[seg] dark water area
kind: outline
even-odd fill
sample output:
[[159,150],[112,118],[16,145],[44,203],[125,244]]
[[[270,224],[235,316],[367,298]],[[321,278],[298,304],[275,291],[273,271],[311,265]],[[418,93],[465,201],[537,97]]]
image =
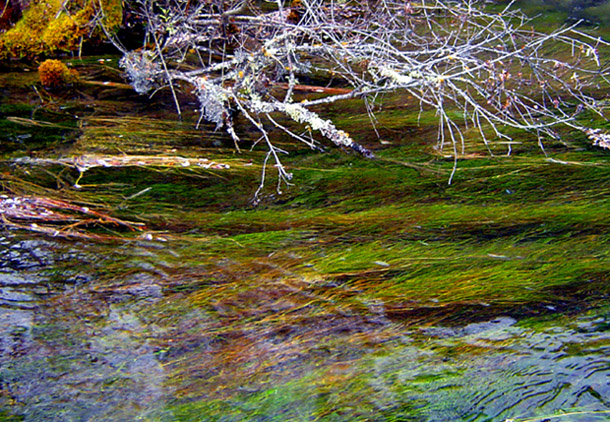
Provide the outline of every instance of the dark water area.
[[[379,156],[374,161],[329,148],[326,154],[301,149],[276,132],[277,143],[291,152],[285,161],[295,176],[295,185],[277,194],[272,173],[257,207],[251,201],[258,184],[265,152],[260,145],[236,155],[232,141],[212,128],[194,129],[195,115],[177,121],[166,98],[143,99],[123,88],[83,85],[40,99],[31,87],[35,80],[18,72],[3,73],[0,260],[0,421],[602,421],[610,419],[610,248],[610,157],[576,136],[566,144],[546,145],[547,158],[527,134],[508,154],[505,143],[490,144],[494,157],[475,139],[467,140],[468,154],[461,158],[453,185],[446,184],[454,162],[435,150],[434,116],[420,115],[397,97],[378,113],[380,143],[362,105],[352,103],[323,110]],[[119,78],[95,59],[73,64],[96,80]],[[244,143],[257,140],[243,121]]]

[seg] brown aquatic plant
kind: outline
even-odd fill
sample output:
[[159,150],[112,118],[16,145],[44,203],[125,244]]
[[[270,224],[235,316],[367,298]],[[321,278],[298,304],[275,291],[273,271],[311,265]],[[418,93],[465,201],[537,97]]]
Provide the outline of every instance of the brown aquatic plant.
[[6,226],[47,234],[56,237],[66,237],[105,240],[121,238],[117,236],[109,236],[90,233],[79,229],[80,226],[93,225],[101,225],[126,228],[131,231],[141,231],[143,224],[135,222],[130,222],[116,218],[102,212],[64,200],[32,195],[22,196],[1,194],[0,199],[0,224]]

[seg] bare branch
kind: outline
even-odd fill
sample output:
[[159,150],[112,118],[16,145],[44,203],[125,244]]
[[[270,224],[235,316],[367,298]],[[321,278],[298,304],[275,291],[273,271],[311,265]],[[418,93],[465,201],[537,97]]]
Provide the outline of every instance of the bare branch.
[[[200,103],[201,119],[216,123],[218,129],[226,130],[238,146],[239,139],[233,125],[234,111],[240,112],[259,129],[269,151],[267,160],[273,156],[280,180],[290,181],[279,159],[279,150],[271,144],[265,124],[273,126],[312,148],[315,144],[279,123],[272,114],[279,113],[341,147],[346,147],[372,158],[373,154],[319,113],[317,106],[354,98],[369,98],[384,93],[404,91],[415,97],[422,109],[434,109],[439,120],[439,150],[449,144],[455,167],[465,148],[463,131],[468,127],[476,128],[488,149],[491,136],[509,141],[509,154],[511,138],[502,132],[508,127],[533,132],[540,137],[558,137],[555,128],[563,125],[591,133],[577,121],[579,113],[586,109],[604,117],[604,104],[597,95],[608,83],[608,69],[600,57],[600,49],[610,46],[607,42],[577,29],[577,24],[546,33],[534,31],[525,16],[509,4],[497,13],[474,1],[431,0],[419,3],[400,0],[384,0],[377,3],[354,0],[342,3],[320,0],[300,0],[289,5],[282,0],[277,0],[275,9],[266,13],[255,9],[248,0],[213,0],[208,2],[165,0],[160,3],[140,0],[140,10],[147,23],[147,39],[153,41],[154,46],[126,53],[121,63],[137,91],[143,93],[159,87],[170,87],[177,103],[176,86],[189,86]],[[317,99],[296,103],[293,94],[301,84],[298,79],[310,75],[340,84],[322,91]],[[273,87],[286,88],[282,96],[273,91]],[[371,107],[366,109],[374,122]]]

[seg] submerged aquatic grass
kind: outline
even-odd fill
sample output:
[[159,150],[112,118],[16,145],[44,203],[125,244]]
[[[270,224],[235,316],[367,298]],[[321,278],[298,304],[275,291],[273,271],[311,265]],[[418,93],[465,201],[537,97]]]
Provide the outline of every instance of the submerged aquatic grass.
[[[210,130],[194,130],[193,121],[176,122],[161,100],[145,109],[145,101],[125,96],[98,98],[82,116],[79,137],[43,154],[56,160],[89,154],[122,156],[147,155],[207,159],[230,164],[228,170],[142,164],[90,168],[82,174],[69,165],[16,161],[12,151],[2,163],[2,190],[11,194],[53,197],[146,226],[142,234],[91,224],[86,232],[115,234],[111,243],[78,243],[47,239],[90,258],[77,269],[82,278],[50,260],[35,291],[36,311],[10,311],[32,324],[23,337],[25,354],[12,357],[1,377],[13,390],[0,392],[0,404],[7,414],[23,414],[36,406],[35,420],[51,420],[59,409],[73,419],[93,415],[101,419],[257,421],[526,420],[565,412],[603,418],[607,393],[608,311],[610,154],[590,147],[583,137],[545,146],[546,156],[533,139],[520,135],[513,145],[492,142],[488,148],[469,134],[452,185],[447,183],[455,162],[436,147],[435,116],[408,107],[408,99],[394,97],[378,117],[378,140],[363,107],[333,106],[326,111],[379,157],[373,161],[331,149],[323,154],[291,145],[277,132],[278,144],[290,150],[285,162],[296,184],[278,195],[272,173],[259,206],[251,205],[265,152],[245,135],[242,154],[235,153],[230,140]],[[45,396],[38,396],[22,379],[43,379],[39,366],[46,370]],[[73,373],[69,386],[60,383],[66,372]],[[14,106],[15,116],[31,111]]]

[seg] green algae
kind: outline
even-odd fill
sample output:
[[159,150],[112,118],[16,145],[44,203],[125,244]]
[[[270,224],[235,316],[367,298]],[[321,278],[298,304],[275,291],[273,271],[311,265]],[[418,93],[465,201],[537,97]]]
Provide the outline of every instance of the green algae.
[[[447,178],[454,164],[434,153],[434,139],[424,131],[420,142],[403,142],[399,135],[379,151],[379,159],[371,161],[331,153],[322,155],[300,151],[286,162],[295,175],[296,185],[281,196],[271,194],[257,209],[248,205],[261,166],[251,164],[262,157],[256,150],[235,162],[229,172],[205,172],[186,169],[126,168],[89,170],[80,181],[84,189],[76,195],[102,201],[119,215],[147,221],[151,228],[173,228],[181,232],[198,233],[208,238],[206,255],[221,253],[263,256],[276,251],[297,255],[303,264],[315,268],[320,278],[374,278],[397,297],[408,296],[417,301],[431,299],[418,293],[433,284],[433,291],[442,292],[444,283],[466,282],[465,293],[455,297],[456,302],[486,302],[493,297],[504,303],[511,296],[516,304],[537,297],[531,279],[542,278],[551,286],[573,282],[590,274],[601,274],[608,266],[603,248],[607,241],[602,234],[609,223],[601,210],[606,206],[610,169],[606,152],[589,149],[580,152],[558,145],[550,160],[537,148],[515,149],[509,157],[485,157],[485,148],[479,143],[473,158],[460,160],[454,184],[447,186]],[[192,128],[192,122],[177,123],[144,117],[94,118],[85,120],[81,135],[72,149],[74,154],[87,151],[129,154],[160,152],[220,159],[234,154],[215,144],[218,134],[203,135]],[[380,127],[424,126],[434,123],[414,113],[397,107],[379,115]],[[363,109],[356,109],[341,123],[349,130],[357,126],[360,137],[372,137],[375,130],[362,124],[368,117]],[[566,250],[583,249],[576,262],[562,263]],[[79,176],[76,171],[56,173],[69,185]],[[554,274],[553,281],[541,276],[545,271]],[[46,175],[48,189],[57,182]],[[558,248],[551,244],[561,238],[565,239]],[[501,286],[505,279],[511,280],[505,291]],[[38,175],[32,178],[41,183],[46,177]],[[401,157],[410,158],[411,162],[400,162]],[[146,195],[135,195],[148,188]],[[486,285],[490,296],[483,293]]]
[[2,104],[0,108],[0,155],[11,157],[19,156],[24,153],[31,154],[39,153],[52,148],[57,148],[70,142],[76,137],[77,125],[75,121],[66,121],[67,113],[59,113],[39,111],[34,106],[22,104]]

